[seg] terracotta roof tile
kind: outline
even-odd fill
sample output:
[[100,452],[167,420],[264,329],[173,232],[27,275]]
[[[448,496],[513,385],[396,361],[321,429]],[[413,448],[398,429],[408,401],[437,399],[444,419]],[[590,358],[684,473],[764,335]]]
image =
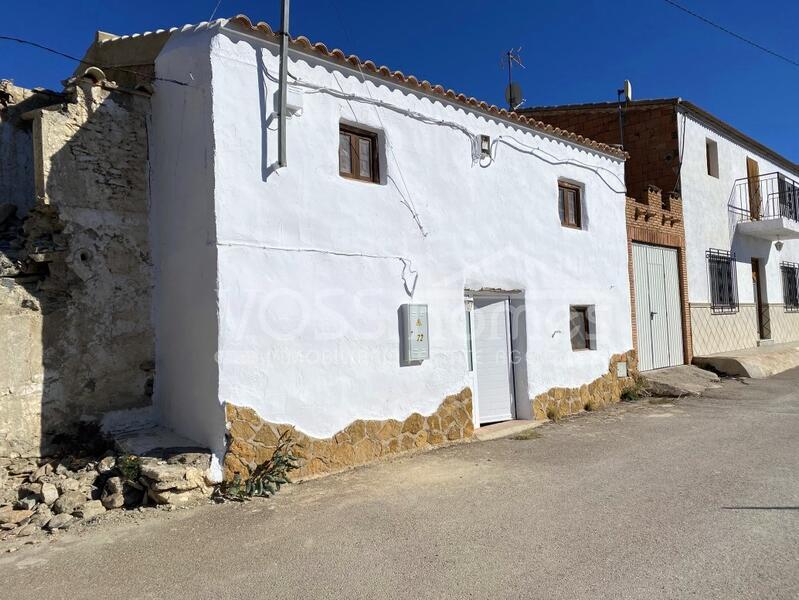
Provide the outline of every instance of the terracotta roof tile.
[[[378,66],[371,60],[362,61],[356,54],[347,55],[338,48],[331,50],[322,42],[313,43],[305,36],[291,37],[291,44],[310,53],[316,53],[328,59],[348,64],[362,70],[402,84],[410,88],[422,89],[426,92],[436,94],[503,119],[512,121],[547,134],[617,158],[626,159],[628,154],[616,147],[589,139],[571,132],[557,128],[519,113],[492,105],[478,99],[431,83],[425,80],[420,81],[413,75],[406,75],[400,71],[393,71],[385,66]],[[246,15],[238,15],[229,19],[224,19],[151,32],[118,37],[100,42],[102,44],[113,44],[121,41],[159,34],[200,30],[235,25],[249,32],[259,33],[271,38],[279,37],[266,22],[253,23]]]

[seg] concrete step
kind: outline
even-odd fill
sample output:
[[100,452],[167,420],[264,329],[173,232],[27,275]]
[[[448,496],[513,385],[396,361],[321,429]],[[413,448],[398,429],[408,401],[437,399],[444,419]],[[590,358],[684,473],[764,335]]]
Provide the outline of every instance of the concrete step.
[[799,366],[799,342],[776,344],[738,350],[710,355],[694,357],[693,363],[698,366],[711,369],[722,374],[753,378],[765,378]]
[[502,438],[518,434],[529,429],[542,425],[549,421],[521,420],[512,420],[508,421],[482,426],[474,430],[473,438],[479,441],[484,441]]

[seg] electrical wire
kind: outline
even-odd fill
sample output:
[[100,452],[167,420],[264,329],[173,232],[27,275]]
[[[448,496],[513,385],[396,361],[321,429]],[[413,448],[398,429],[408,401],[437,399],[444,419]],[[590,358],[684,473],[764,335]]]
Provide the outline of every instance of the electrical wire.
[[[325,93],[343,100],[366,103],[404,115],[429,124],[451,128],[464,134],[470,141],[473,162],[479,161],[480,155],[480,135],[471,131],[467,127],[456,122],[432,118],[422,113],[394,105],[372,97],[368,98],[311,83],[292,75],[295,85],[313,90],[309,93]],[[604,184],[615,193],[626,193],[626,188],[623,180],[611,170],[600,166],[591,165],[575,159],[570,158],[564,159],[556,156],[538,147],[529,145],[512,136],[500,136],[493,141],[492,148],[500,138],[508,147],[536,157],[550,164],[570,164],[590,171],[597,175]],[[607,173],[620,184],[621,188],[617,188],[601,174]],[[266,76],[274,82],[279,82],[277,76],[264,69]],[[493,157],[487,163],[479,165],[485,168],[494,163]],[[503,140],[511,140],[525,149],[521,149]]]
[[85,65],[98,68],[102,70],[107,69],[113,69],[118,71],[132,74],[138,77],[148,79],[152,81],[162,81],[188,87],[191,84],[173,79],[154,76],[146,75],[134,70],[120,67],[105,66],[78,58],[74,56],[54,49],[35,42],[11,36],[4,35],[0,35],[0,39],[34,47]]
[[[411,213],[423,237],[427,237],[428,234],[423,225],[419,214],[414,205],[411,193],[409,189],[392,144],[390,140],[386,136],[386,145],[394,161],[405,191],[407,198],[403,197],[403,202]],[[334,2],[329,2],[334,8],[341,27],[347,37],[351,37],[342,17],[339,10],[338,4]],[[371,100],[373,100],[369,87],[366,83],[366,77],[361,68],[360,62],[357,62],[357,68],[360,73],[362,82]],[[387,131],[379,112],[375,106],[375,111],[382,130]]]
[[[403,265],[403,269],[401,275],[406,292],[412,299],[418,276],[418,271],[413,269],[411,259],[397,255],[385,255],[360,252],[352,252],[313,248],[276,246],[242,241],[218,241],[215,245],[226,247],[245,247],[273,251],[297,253],[308,253],[347,257],[378,259],[393,260],[399,261]],[[409,283],[408,279],[408,275],[413,275],[413,283]]]
[[799,61],[797,61],[763,46],[735,32],[730,30],[723,26],[671,0],[663,0],[668,4],[679,10],[680,10],[729,35],[764,52],[784,61],[796,67],[799,67]]
[[209,22],[213,20],[222,2],[222,0],[218,0],[209,18],[208,19]]

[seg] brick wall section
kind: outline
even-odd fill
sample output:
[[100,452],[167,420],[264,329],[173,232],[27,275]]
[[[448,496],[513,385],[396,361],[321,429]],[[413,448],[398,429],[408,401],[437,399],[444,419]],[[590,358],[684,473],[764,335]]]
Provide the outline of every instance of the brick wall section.
[[626,215],[628,246],[628,267],[629,273],[634,347],[638,351],[637,335],[636,300],[634,289],[633,254],[633,242],[637,242],[674,248],[678,251],[679,286],[682,317],[684,361],[690,365],[692,358],[692,342],[690,312],[687,297],[687,272],[685,258],[685,238],[682,207],[682,200],[677,193],[667,193],[665,203],[660,189],[650,184],[647,188],[645,200],[641,201],[628,197],[626,201]]
[[[625,166],[627,195],[637,198],[645,198],[647,185],[653,184],[666,192],[678,190],[679,155],[677,121],[674,106],[668,102],[654,106],[628,106],[624,113],[624,148],[630,155]],[[620,144],[618,110],[615,105],[598,107],[550,108],[534,108],[520,111],[542,121],[608,144]]]

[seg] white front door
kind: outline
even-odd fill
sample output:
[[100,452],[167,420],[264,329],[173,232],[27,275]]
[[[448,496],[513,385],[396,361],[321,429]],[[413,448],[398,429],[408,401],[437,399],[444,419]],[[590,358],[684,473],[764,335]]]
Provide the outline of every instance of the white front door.
[[678,365],[683,363],[682,329],[677,250],[670,248],[640,244],[633,244],[633,262],[639,368],[643,371]]
[[474,365],[477,393],[478,416],[480,424],[514,419],[513,374],[511,360],[510,326],[509,315],[509,300],[505,298],[474,298]]

